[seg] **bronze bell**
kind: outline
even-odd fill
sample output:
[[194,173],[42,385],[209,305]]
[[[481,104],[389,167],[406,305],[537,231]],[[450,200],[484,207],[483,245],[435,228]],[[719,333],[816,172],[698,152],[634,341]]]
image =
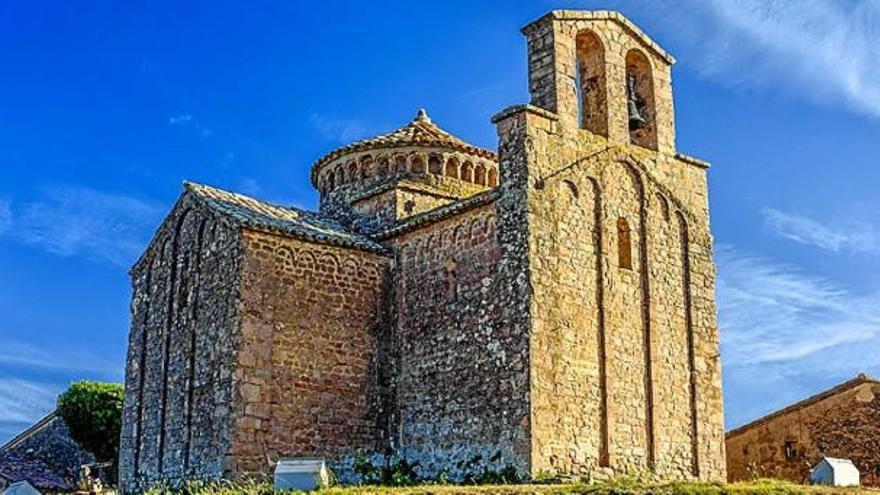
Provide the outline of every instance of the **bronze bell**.
[[629,130],[634,130],[644,128],[648,123],[646,119],[641,115],[640,106],[641,108],[640,102],[635,90],[635,76],[630,75],[627,80],[628,109]]

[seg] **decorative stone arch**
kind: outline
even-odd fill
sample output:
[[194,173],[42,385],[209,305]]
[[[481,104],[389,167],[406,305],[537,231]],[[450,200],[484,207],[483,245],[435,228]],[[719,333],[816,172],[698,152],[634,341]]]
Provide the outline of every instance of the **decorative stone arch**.
[[387,155],[382,155],[378,158],[375,173],[376,177],[383,177],[389,174],[390,165],[390,161]]
[[498,176],[498,171],[496,167],[491,167],[488,172],[487,185],[490,187],[496,187],[499,185]]
[[605,52],[605,47],[597,33],[585,27],[576,34],[576,57],[575,78],[576,82],[578,119],[579,127],[599,135],[608,137],[608,115]]
[[403,154],[396,154],[394,157],[394,167],[396,173],[403,173],[408,171],[408,162],[406,156]]
[[632,116],[631,110],[629,131],[630,143],[657,151],[657,135],[655,95],[652,65],[648,57],[640,49],[634,48],[628,51],[625,58],[626,70],[627,98],[627,104],[629,108],[631,100],[645,123],[641,126],[634,126]]
[[322,253],[318,256],[317,261],[318,263],[317,268],[323,271],[333,273],[338,273],[339,268],[340,264],[338,257],[334,254],[330,253]]
[[346,183],[345,173],[341,165],[336,168],[334,173],[335,177],[335,183],[336,187],[340,187]]
[[487,181],[486,168],[483,163],[478,163],[474,170],[474,183],[481,185],[486,185]]
[[360,174],[358,164],[356,160],[351,160],[346,163],[347,178],[347,182],[352,183],[358,182],[360,179]]
[[668,201],[662,193],[658,192],[655,195],[655,203],[657,204],[657,208],[662,219],[668,222],[670,219],[670,209]]
[[460,178],[460,167],[458,158],[453,156],[448,158],[446,162],[444,175],[448,177]]
[[425,158],[421,153],[414,153],[410,155],[410,171],[413,173],[427,173],[427,166]]
[[472,162],[468,160],[464,162],[461,166],[460,173],[460,179],[469,182],[474,182],[474,170]]
[[360,179],[366,180],[373,177],[374,173],[373,169],[374,165],[374,158],[368,154],[361,157],[359,162],[360,174]]
[[428,159],[428,172],[432,174],[443,175],[443,163],[442,156],[437,153],[432,153]]

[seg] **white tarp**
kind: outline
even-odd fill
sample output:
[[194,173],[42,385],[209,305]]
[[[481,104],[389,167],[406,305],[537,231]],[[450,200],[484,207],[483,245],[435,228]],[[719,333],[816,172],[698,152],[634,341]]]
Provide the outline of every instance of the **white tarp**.
[[20,481],[10,485],[4,490],[2,495],[41,495],[41,493],[32,486],[29,482],[25,481]]
[[860,474],[858,468],[848,459],[834,458],[825,456],[811,469],[811,483],[816,484],[839,486],[858,486],[860,483]]

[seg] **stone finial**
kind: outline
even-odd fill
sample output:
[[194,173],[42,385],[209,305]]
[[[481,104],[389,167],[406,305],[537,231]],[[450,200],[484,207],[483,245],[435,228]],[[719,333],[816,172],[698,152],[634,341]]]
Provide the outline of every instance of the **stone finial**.
[[420,108],[417,112],[414,122],[424,122],[431,123],[431,120],[426,111],[424,108]]

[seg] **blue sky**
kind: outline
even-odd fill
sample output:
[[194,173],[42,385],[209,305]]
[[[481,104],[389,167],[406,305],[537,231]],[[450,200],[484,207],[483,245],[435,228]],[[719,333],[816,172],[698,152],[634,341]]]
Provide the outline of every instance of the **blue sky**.
[[126,272],[189,178],[275,201],[313,209],[317,200],[307,181],[311,162],[336,146],[404,124],[422,106],[445,128],[478,145],[493,149],[497,138],[489,116],[506,106],[527,101],[525,43],[517,29],[552,8],[609,8],[621,10],[678,58],[674,73],[679,150],[711,161],[710,191],[719,275],[718,287],[727,423],[731,427],[862,372],[880,374],[880,199],[876,193],[880,178],[880,5],[872,1],[803,0],[796,3],[777,0],[721,0],[569,2],[456,0],[439,2],[176,2],[5,2],[0,5],[0,263],[0,443],[52,408],[56,395],[75,379],[122,380],[128,321],[129,286]]

